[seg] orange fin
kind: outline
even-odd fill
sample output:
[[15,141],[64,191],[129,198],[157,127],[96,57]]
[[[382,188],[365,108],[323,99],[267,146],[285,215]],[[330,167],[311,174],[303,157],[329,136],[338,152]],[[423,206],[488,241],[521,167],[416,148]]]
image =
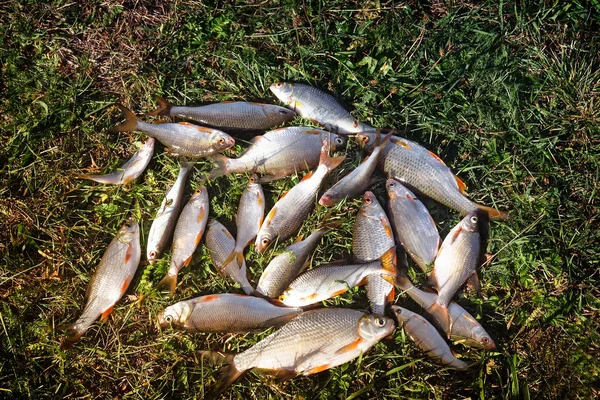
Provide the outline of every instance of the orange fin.
[[384,269],[392,274],[392,276],[397,276],[397,267],[396,248],[392,247],[386,251],[380,258],[381,264]]
[[291,313],[289,314],[273,318],[261,323],[261,328],[279,327],[287,323],[296,317],[299,314]]
[[482,211],[487,213],[490,219],[497,220],[507,220],[509,215],[508,212],[498,210],[494,208],[485,206],[478,204],[476,204],[477,208]]
[[235,259],[239,267],[240,266],[244,263],[244,256],[242,252],[232,252],[222,264],[222,268],[224,268],[227,266]]
[[[308,172],[305,176],[304,174],[304,177],[300,180],[303,181],[310,179],[313,176],[314,172],[312,171]],[[286,196],[284,195],[288,193],[289,192],[287,192],[283,195]],[[283,199],[283,196],[282,197]]]
[[202,296],[199,301],[204,302],[211,302],[219,299],[219,296],[215,295],[205,295],[207,296]]
[[134,244],[135,243],[131,242],[128,247],[126,252],[125,259],[125,264],[128,264],[133,254],[134,250]]
[[323,138],[322,143],[322,149],[321,149],[319,165],[324,165],[328,171],[331,171],[341,164],[344,160],[346,156],[345,154],[341,156],[337,157],[329,157],[329,148],[327,140]]
[[128,288],[130,283],[130,279],[126,279],[123,283],[121,287],[121,293],[124,294],[127,289]]
[[101,320],[106,321],[111,312],[113,311],[114,306],[115,305],[111,306],[106,310],[102,313],[101,318]]
[[365,340],[361,338],[357,338],[356,340],[349,344],[337,350],[335,354],[341,354],[343,353],[355,351],[358,347],[358,346]]
[[[324,364],[319,366],[318,366],[304,372],[302,373],[305,375],[310,375],[325,371],[331,367],[331,364]],[[340,349],[341,350],[344,348]]]
[[152,116],[168,116],[170,115],[171,105],[165,98],[158,96],[157,95],[156,100],[159,104],[159,107],[155,110],[151,112],[147,113],[147,115]]
[[184,121],[182,122],[178,122],[178,124],[186,126],[194,126],[196,125],[189,122]]
[[339,289],[332,293],[331,292],[330,298],[332,298],[342,294],[348,291],[348,290],[347,286],[346,288]]
[[222,368],[219,373],[219,376],[216,380],[217,383],[210,393],[208,393],[205,399],[213,400],[218,398],[222,394],[245,372],[245,370],[239,371],[235,366],[233,362],[229,365]]
[[455,176],[455,179],[459,189],[460,193],[465,194],[467,187],[465,183],[457,176]]
[[122,104],[117,103],[116,106],[125,114],[126,120],[125,122],[121,124],[110,129],[109,132],[122,132],[133,131],[137,129],[137,123],[141,120],[137,116]]
[[170,294],[172,295],[175,293],[177,282],[177,275],[170,275],[168,274],[157,284],[157,288],[165,287],[169,289]]
[[388,140],[393,143],[397,145],[407,149],[411,149],[411,147],[408,143],[397,137],[392,137]]
[[441,164],[445,166],[447,166],[446,165],[442,159],[436,154],[429,150],[426,151],[437,161]]

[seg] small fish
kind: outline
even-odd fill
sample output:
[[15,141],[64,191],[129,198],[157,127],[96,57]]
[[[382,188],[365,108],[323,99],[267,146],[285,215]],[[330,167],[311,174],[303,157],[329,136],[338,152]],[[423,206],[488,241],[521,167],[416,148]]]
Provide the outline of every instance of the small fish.
[[132,131],[137,130],[157,139],[167,147],[166,151],[172,154],[177,155],[196,158],[205,157],[218,153],[230,148],[235,144],[235,140],[227,134],[221,131],[195,125],[187,122],[154,124],[143,122],[128,109],[122,105],[116,104],[126,116],[126,121],[122,124],[111,129],[112,132]]
[[299,230],[308,215],[314,207],[315,200],[322,183],[326,176],[344,160],[345,155],[337,157],[330,157],[328,153],[329,149],[328,141],[324,138],[322,144],[320,163],[315,172],[310,172],[296,185],[281,197],[273,207],[265,219],[257,236],[255,244],[255,252],[262,253],[267,246],[277,238],[283,241],[290,237]]
[[239,294],[216,294],[198,297],[190,300],[182,301],[168,307],[158,315],[158,321],[161,327],[176,326],[191,332],[237,333],[254,331],[284,325],[304,310],[299,308],[281,307],[274,305],[265,299]]
[[396,273],[395,265],[391,264],[393,263],[378,261],[361,264],[352,264],[348,265],[340,264],[334,264],[317,267],[310,270],[302,274],[292,281],[289,286],[278,299],[285,305],[290,306],[302,307],[320,302],[344,293],[353,287],[363,285],[374,276],[385,276],[391,278],[393,284]]
[[335,98],[331,95],[308,85],[297,83],[280,82],[271,84],[270,89],[277,97],[282,102],[303,117],[315,121],[324,126],[328,129],[340,134],[346,134],[370,131],[376,131],[373,127],[359,121],[355,118],[337,102]]
[[387,142],[394,131],[390,131],[380,142],[370,156],[369,156],[356,168],[340,180],[320,197],[319,204],[326,206],[332,206],[338,203],[346,197],[353,197],[364,192],[370,185],[374,183],[372,176],[377,164],[381,151],[387,144]]
[[431,282],[435,285],[438,295],[437,304],[446,309],[455,293],[466,281],[471,276],[476,273],[480,258],[480,237],[478,229],[478,217],[476,213],[470,213],[459,222],[450,232],[444,240],[439,250],[434,263],[434,267],[429,277]]
[[194,165],[194,162],[180,162],[180,170],[176,181],[173,185],[167,192],[163,200],[150,229],[147,245],[147,258],[150,264],[154,264],[161,254],[165,246],[171,239],[173,230],[177,221],[183,198],[186,180]]
[[224,262],[231,254],[235,246],[235,240],[228,230],[221,223],[216,220],[211,220],[208,224],[208,230],[206,234],[206,247],[208,248],[211,259],[218,271],[225,274],[239,284],[246,294],[254,294],[255,290],[248,281],[245,260],[242,259],[242,263],[238,264],[236,259],[232,259],[230,263],[224,265]]
[[399,182],[392,179],[387,179],[386,186],[389,198],[388,209],[397,245],[401,245],[416,263],[421,268],[423,272],[428,272],[434,261],[441,242],[439,234],[435,223],[428,211],[421,201],[416,198],[414,194]]
[[[466,186],[444,163],[439,157],[424,147],[412,141],[393,135],[379,158],[379,168],[384,174],[419,192],[448,207],[456,210],[463,215],[479,210],[486,212],[491,219],[507,219],[509,213],[475,203],[465,196]],[[373,147],[376,137],[375,133],[361,133],[357,137],[362,146]]]
[[169,288],[171,295],[174,294],[177,283],[177,276],[179,271],[190,263],[193,255],[204,233],[208,218],[210,204],[208,194],[206,187],[200,187],[194,192],[189,201],[184,207],[177,221],[173,236],[170,267],[166,275],[158,284],[159,287],[164,286]]
[[192,107],[186,106],[173,106],[165,99],[161,97],[156,97],[160,107],[148,115],[155,115],[170,116],[186,118],[205,125],[209,125],[218,128],[228,130],[242,130],[246,131],[259,130],[266,130],[290,121],[295,118],[296,113],[286,108],[274,105],[239,101],[235,102],[231,101],[224,102]]
[[105,321],[115,305],[119,301],[126,291],[134,276],[140,261],[141,253],[139,230],[139,226],[137,222],[129,219],[121,228],[106,250],[88,285],[86,296],[87,301],[82,314],[75,323],[67,326],[69,330],[61,345],[61,349],[65,350],[76,342],[100,316]]
[[283,292],[302,270],[304,268],[324,234],[331,230],[328,227],[315,230],[306,240],[296,242],[289,246],[280,254],[273,259],[264,270],[257,286],[257,292],[270,298],[278,298]]
[[402,326],[408,335],[420,349],[426,352],[430,357],[444,365],[460,370],[464,370],[468,368],[468,364],[463,361],[456,358],[449,346],[431,323],[421,316],[411,311],[393,304],[392,309],[398,321],[398,326]]
[[329,144],[329,149],[333,151],[343,148],[346,143],[346,139],[338,135],[321,130],[307,127],[287,127],[273,130],[251,140],[252,144],[240,157],[234,159],[221,155],[215,155],[210,159],[217,165],[210,173],[209,177],[214,178],[233,173],[255,173],[263,175],[260,182],[266,182],[280,179],[298,172],[311,169],[318,166],[322,144],[321,137],[326,137]]
[[120,185],[127,184],[138,178],[146,168],[152,157],[154,150],[155,138],[148,138],[144,144],[140,148],[125,164],[114,172],[104,175],[99,175],[77,174],[76,176],[79,178],[92,180],[100,183]]
[[[449,339],[471,347],[490,350],[495,348],[495,344],[491,337],[475,318],[456,302],[452,301],[449,305],[447,311],[436,304],[437,294],[421,290],[415,287],[406,276],[397,276],[397,285],[418,305],[422,308],[422,314],[439,329],[446,334]],[[450,314],[451,323],[450,324],[446,315]]]
[[[373,261],[379,259],[391,249],[394,249],[395,255],[395,243],[391,225],[383,209],[372,192],[364,192],[363,199],[363,203],[356,218],[353,230],[352,248],[354,261],[362,263]],[[380,276],[373,276],[368,280],[366,288],[368,297],[371,303],[372,310],[374,314],[383,315],[387,302],[395,296],[394,287],[392,283]]]
[[258,182],[259,178],[255,173],[250,178],[246,187],[241,196],[236,219],[237,228],[237,232],[234,250],[223,264],[227,265],[236,257],[238,265],[242,265],[244,258],[244,248],[253,241],[259,231],[264,219],[265,203],[265,197],[261,186]]
[[256,367],[265,373],[282,378],[288,378],[298,375],[309,375],[318,373],[350,361],[360,356],[383,338],[391,333],[395,327],[393,319],[368,314],[357,310],[332,308],[327,308],[303,312],[291,321],[247,350],[234,356],[231,364],[218,380],[212,394],[215,398],[222,393],[246,371]]

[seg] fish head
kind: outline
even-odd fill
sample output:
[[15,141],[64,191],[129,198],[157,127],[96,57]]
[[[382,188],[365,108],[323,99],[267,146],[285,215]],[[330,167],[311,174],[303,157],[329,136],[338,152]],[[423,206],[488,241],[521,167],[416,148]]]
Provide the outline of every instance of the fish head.
[[389,198],[392,199],[403,197],[404,197],[409,194],[409,193],[405,186],[403,185],[398,181],[394,179],[388,179],[386,182],[386,187],[388,194]]
[[371,151],[376,145],[377,133],[375,132],[364,132],[357,134],[355,138],[359,145],[363,148],[369,151]]
[[277,82],[270,85],[270,89],[275,95],[279,100],[288,105],[294,102],[294,99],[292,98],[294,90],[294,84],[287,82]]
[[327,133],[327,138],[330,152],[331,151],[339,151],[345,149],[347,142],[346,138],[343,136],[332,133]]
[[148,262],[152,265],[155,264],[159,256],[159,253],[156,248],[148,248],[147,251],[147,258]]
[[210,142],[212,148],[218,151],[229,149],[235,145],[235,139],[230,136],[224,132],[215,130],[211,135]]
[[465,344],[470,346],[484,349],[491,350],[495,348],[495,343],[493,340],[481,325],[477,324],[471,331],[471,337],[464,340]]
[[133,218],[129,218],[120,229],[117,235],[120,242],[125,243],[129,243],[139,237],[139,225]]
[[363,194],[363,200],[360,212],[369,217],[375,218],[382,217],[382,212],[384,215],[384,212],[380,205],[375,196],[371,191],[368,191]]
[[270,245],[273,239],[273,233],[269,228],[265,229],[261,229],[257,237],[255,243],[255,251],[260,254],[261,253]]
[[163,328],[168,327],[174,325],[184,325],[192,312],[192,308],[189,303],[184,301],[175,304],[168,307],[162,312],[158,314],[158,319],[159,325]]
[[319,203],[320,205],[325,206],[332,206],[336,204],[337,203],[334,192],[328,191],[320,198]]
[[266,116],[271,120],[279,122],[280,121],[287,122],[293,120],[297,114],[292,110],[274,105],[266,104],[263,107],[263,111]]
[[[262,187],[260,183],[260,179],[258,175],[259,174],[252,174],[250,177],[246,188],[253,193],[257,194],[261,194],[262,192]],[[261,197],[263,197],[262,194]]]
[[478,232],[479,228],[479,217],[477,213],[478,212],[472,212],[468,214],[467,214],[460,223],[463,231],[466,231],[470,233]]
[[368,341],[377,341],[391,333],[395,329],[395,324],[393,320],[389,318],[377,315],[366,314],[358,321],[358,335],[362,338]]
[[411,318],[411,313],[410,311],[398,306],[392,304],[391,308],[400,328],[402,326]]
[[151,137],[145,141],[140,150],[140,153],[147,154],[151,153],[154,151],[155,139]]

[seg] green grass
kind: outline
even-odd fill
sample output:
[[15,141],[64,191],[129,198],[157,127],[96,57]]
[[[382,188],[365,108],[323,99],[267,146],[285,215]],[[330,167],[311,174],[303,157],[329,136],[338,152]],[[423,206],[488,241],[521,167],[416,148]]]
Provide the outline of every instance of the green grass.
[[[487,353],[456,347],[458,353],[479,365],[464,373],[441,368],[426,359],[401,330],[355,361],[318,375],[277,384],[251,373],[226,392],[229,398],[554,398],[598,398],[600,342],[598,182],[600,178],[600,117],[599,2],[577,0],[561,2],[346,2],[252,2],[234,5],[227,2],[65,2],[6,2],[0,5],[0,267],[0,397],[21,398],[102,397],[139,398],[201,397],[214,383],[216,369],[199,358],[198,350],[243,351],[266,335],[204,335],[156,329],[156,314],[175,301],[209,293],[240,290],[216,273],[203,246],[190,267],[180,273],[181,285],[173,299],[153,288],[168,266],[168,252],[158,265],[141,267],[130,298],[120,302],[108,322],[97,322],[71,351],[61,352],[58,325],[74,321],[82,310],[87,283],[107,245],[126,217],[132,214],[141,221],[144,245],[151,221],[165,191],[177,174],[177,163],[159,148],[147,171],[131,186],[115,188],[77,180],[72,174],[86,170],[109,172],[129,158],[143,135],[106,132],[122,118],[112,104],[122,102],[139,114],[155,109],[154,96],[163,95],[178,105],[240,99],[277,102],[267,88],[272,82],[289,79],[325,88],[354,108],[354,115],[377,126],[393,127],[440,155],[468,185],[471,199],[511,211],[510,221],[492,224],[488,251],[496,258],[483,272],[482,301],[469,297],[460,302],[479,319],[497,343],[497,350]],[[358,200],[350,200],[334,214],[343,221],[340,228],[326,236],[313,261],[313,265],[348,256]],[[211,214],[234,231],[233,218],[246,177],[236,176],[210,181]],[[459,219],[455,212],[427,201],[443,236]],[[363,290],[356,290],[328,304],[366,308],[368,304]],[[265,186],[268,207],[300,177],[294,177]],[[248,254],[248,264],[254,280],[282,245],[265,255]],[[310,233],[327,212],[320,206],[300,231]],[[198,164],[188,191],[200,185],[210,163]],[[346,169],[361,159],[355,144],[349,145]],[[382,201],[385,190],[381,182],[372,189]],[[138,308],[133,301],[142,294],[146,297]],[[399,303],[411,304],[401,295]]]

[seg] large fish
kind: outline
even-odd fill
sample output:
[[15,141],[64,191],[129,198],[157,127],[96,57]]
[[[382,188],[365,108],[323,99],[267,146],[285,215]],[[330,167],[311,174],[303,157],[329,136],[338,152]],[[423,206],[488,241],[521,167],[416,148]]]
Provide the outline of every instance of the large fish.
[[99,175],[77,174],[76,176],[79,178],[92,180],[100,183],[120,185],[130,183],[139,177],[147,167],[153,155],[155,139],[153,138],[148,138],[144,144],[140,148],[126,163],[114,172],[103,175]]
[[325,177],[344,160],[345,155],[337,157],[330,157],[328,153],[329,149],[328,141],[323,139],[320,161],[318,168],[314,172],[310,172],[296,185],[281,197],[273,207],[265,219],[257,236],[255,244],[255,250],[259,253],[263,252],[266,247],[277,238],[284,240],[290,237],[299,230],[308,215],[314,207],[317,194]]
[[76,342],[100,316],[105,320],[112,310],[115,304],[119,301],[126,291],[134,276],[140,261],[141,253],[139,231],[139,226],[137,222],[129,220],[121,228],[106,250],[89,283],[86,294],[86,304],[82,314],[74,324],[66,326],[70,330],[61,345],[61,349],[66,349]]
[[198,297],[190,300],[182,301],[168,307],[158,315],[158,320],[161,327],[176,326],[191,332],[235,333],[240,332],[246,332],[281,326],[303,311],[301,308],[281,307],[274,305],[265,299],[239,294],[215,294]]
[[470,213],[459,222],[450,232],[444,240],[439,250],[434,263],[434,267],[429,277],[431,282],[435,285],[438,295],[437,304],[446,309],[457,290],[466,282],[468,278],[475,274],[479,266],[481,241],[478,228],[479,220],[476,213]]
[[177,178],[172,187],[168,190],[154,219],[149,232],[147,246],[147,258],[150,264],[154,264],[161,254],[167,244],[171,239],[173,231],[176,224],[183,199],[187,178],[195,163],[184,161],[180,163],[180,170]]
[[[320,302],[339,295],[356,286],[362,285],[374,277],[387,276],[393,281],[395,279],[396,271],[395,265],[390,261],[390,258],[382,257],[385,260],[359,264],[335,264],[322,266],[314,268],[302,274],[292,281],[289,286],[278,299],[285,305],[290,306],[302,307]],[[394,248],[388,251],[393,252]]]
[[257,286],[257,292],[265,296],[277,299],[302,270],[306,265],[308,261],[324,234],[331,230],[328,228],[322,228],[315,231],[306,239],[302,241],[296,242],[289,246],[280,254],[273,259],[264,270]]
[[[353,230],[352,248],[354,261],[363,263],[373,261],[379,259],[391,249],[394,249],[393,253],[395,254],[395,244],[393,235],[391,225],[383,209],[372,192],[365,192],[363,196],[363,203],[356,218]],[[383,315],[387,302],[393,300],[395,294],[394,287],[394,283],[388,276],[372,276],[368,281],[366,287],[373,313]]]
[[172,105],[165,99],[161,97],[156,97],[160,107],[149,115],[159,115],[179,117],[189,119],[204,125],[209,125],[218,128],[228,130],[242,130],[246,131],[257,130],[267,130],[292,120],[296,115],[296,113],[286,108],[274,105],[237,101],[238,102],[229,101],[201,106],[176,106]]
[[[458,211],[463,215],[479,210],[488,213],[491,219],[505,219],[509,217],[507,213],[496,209],[475,203],[467,198],[464,194],[466,186],[444,163],[439,157],[424,147],[412,141],[393,135],[379,158],[379,168],[388,176],[444,205]],[[363,133],[358,135],[358,140],[364,146],[373,147],[376,139],[376,133]]]
[[311,169],[318,165],[322,143],[321,136],[328,137],[330,151],[341,149],[346,143],[346,139],[338,135],[321,130],[307,127],[287,127],[273,130],[253,139],[250,147],[239,157],[234,159],[221,155],[216,155],[210,158],[217,165],[208,175],[213,178],[232,173],[257,173],[263,175],[261,182],[277,180],[298,172]]
[[165,286],[169,288],[172,295],[176,290],[178,272],[190,263],[193,255],[201,240],[205,230],[208,218],[210,204],[208,194],[206,187],[199,187],[193,194],[188,202],[184,207],[178,218],[175,228],[173,236],[170,267],[165,277],[159,282],[158,286]]
[[[447,311],[436,304],[437,294],[421,290],[414,286],[406,276],[397,276],[397,285],[416,303],[422,308],[421,314],[424,316],[446,335],[450,339],[468,346],[490,350],[494,348],[495,344],[491,337],[476,319],[462,307],[454,301],[450,302]],[[448,320],[448,314],[450,314],[451,323]]]
[[243,254],[245,247],[253,241],[259,231],[264,219],[265,203],[265,197],[257,175],[253,174],[249,179],[248,183],[241,196],[236,218],[237,231],[236,238],[235,247],[231,254],[223,264],[227,265],[236,257],[238,265],[242,265],[244,258]]
[[392,179],[387,179],[386,186],[389,198],[388,211],[394,232],[394,234],[397,244],[401,245],[404,249],[424,272],[428,272],[434,261],[441,242],[439,234],[435,223],[427,209],[422,202],[417,199],[413,193],[399,182]]
[[463,370],[468,368],[468,364],[463,361],[456,358],[448,345],[433,325],[423,317],[411,311],[393,304],[392,309],[398,321],[398,325],[403,327],[405,331],[420,349],[424,351],[432,358],[443,364],[459,370]]
[[187,122],[154,124],[148,123],[142,121],[124,106],[118,104],[118,107],[122,110],[126,117],[126,121],[122,124],[110,129],[114,132],[131,131],[137,130],[157,139],[167,147],[166,151],[172,154],[196,158],[209,156],[223,151],[230,148],[235,144],[235,140],[230,136],[224,132],[214,129],[198,126]]
[[340,134],[347,134],[371,131],[376,131],[373,127],[359,121],[355,118],[337,102],[335,98],[331,95],[308,85],[297,83],[279,82],[271,85],[270,89],[278,98],[282,102],[303,117],[315,121],[324,126],[328,129]]
[[372,176],[376,168],[381,151],[387,144],[388,139],[392,135],[393,131],[387,134],[381,141],[381,142],[375,149],[361,164],[326,191],[320,199],[319,203],[324,206],[332,206],[338,203],[347,197],[352,197],[364,193],[367,188],[374,182]]
[[289,378],[298,375],[311,375],[348,362],[358,357],[392,332],[395,326],[392,319],[368,314],[361,311],[349,309],[325,308],[301,313],[290,322],[249,349],[234,356],[231,364],[225,373],[218,379],[218,383],[213,392],[215,397],[222,393],[246,371],[255,368],[272,375]]
[[205,240],[212,262],[218,271],[228,276],[241,286],[246,294],[254,294],[255,290],[248,281],[246,264],[243,258],[240,265],[235,257],[229,264],[224,264],[225,260],[231,255],[235,245],[235,240],[228,230],[221,223],[216,220],[211,220],[208,224],[208,228]]

